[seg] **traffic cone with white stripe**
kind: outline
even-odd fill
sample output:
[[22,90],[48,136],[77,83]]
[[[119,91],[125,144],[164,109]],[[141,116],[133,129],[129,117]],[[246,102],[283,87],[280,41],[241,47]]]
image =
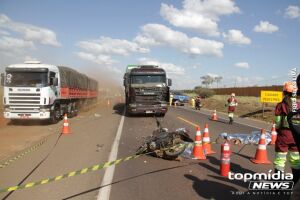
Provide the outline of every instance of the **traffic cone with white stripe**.
[[268,159],[266,146],[265,133],[265,129],[262,129],[261,132],[261,136],[259,141],[257,150],[255,156],[255,158],[252,158],[250,159],[253,163],[258,164],[271,164],[271,163]]
[[203,160],[207,159],[206,158],[206,157],[203,150],[202,144],[201,133],[200,128],[198,125],[196,129],[196,134],[195,139],[193,153],[194,159]]
[[268,144],[273,145],[274,145],[277,139],[277,132],[276,131],[275,124],[274,121],[272,126],[271,133],[271,142]]
[[205,154],[206,155],[215,153],[217,153],[213,151],[212,152],[210,139],[209,134],[208,125],[206,122],[203,136],[202,142],[203,140],[203,147]]
[[217,114],[215,109],[211,117],[211,120],[216,121],[218,120]]
[[69,128],[68,117],[67,119],[67,114],[65,114],[64,117],[64,121],[62,130],[61,134],[70,134],[71,133]]

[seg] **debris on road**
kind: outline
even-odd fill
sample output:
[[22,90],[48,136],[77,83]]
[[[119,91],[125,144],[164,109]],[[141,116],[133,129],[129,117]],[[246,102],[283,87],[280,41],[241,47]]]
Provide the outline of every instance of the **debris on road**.
[[[238,145],[241,144],[258,144],[261,135],[261,131],[252,131],[251,134],[241,133],[230,134],[226,133],[221,133],[219,136],[219,140],[220,138],[225,140],[226,139],[234,144]],[[265,134],[266,138],[266,144],[269,144],[271,141],[271,134],[270,132],[266,132]]]
[[97,113],[95,113],[94,116],[97,117],[101,117],[101,115]]

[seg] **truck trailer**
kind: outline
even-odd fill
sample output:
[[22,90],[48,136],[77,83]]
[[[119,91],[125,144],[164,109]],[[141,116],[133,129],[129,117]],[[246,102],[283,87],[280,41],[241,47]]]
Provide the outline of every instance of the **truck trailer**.
[[171,79],[167,79],[166,73],[164,69],[158,67],[153,65],[128,65],[126,71],[124,75],[124,82],[126,102],[126,108],[128,114],[148,114],[165,115],[168,109],[170,92],[169,86],[171,86]]
[[38,61],[29,61],[22,64],[14,64],[5,68],[5,73],[1,73],[1,83],[4,87],[3,103],[4,107],[4,117],[13,121],[20,120],[26,120],[30,119],[35,120],[48,120],[52,123],[58,122],[65,113],[70,117],[76,116],[79,108],[89,103],[96,101],[98,92],[98,85],[97,81],[69,67],[44,64]]

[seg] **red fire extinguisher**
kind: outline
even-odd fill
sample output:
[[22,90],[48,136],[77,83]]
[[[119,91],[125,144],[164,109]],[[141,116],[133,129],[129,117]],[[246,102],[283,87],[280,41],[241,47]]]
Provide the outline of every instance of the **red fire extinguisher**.
[[221,145],[221,157],[220,174],[221,176],[228,177],[228,174],[230,170],[230,157],[231,153],[230,149],[230,145],[227,140]]

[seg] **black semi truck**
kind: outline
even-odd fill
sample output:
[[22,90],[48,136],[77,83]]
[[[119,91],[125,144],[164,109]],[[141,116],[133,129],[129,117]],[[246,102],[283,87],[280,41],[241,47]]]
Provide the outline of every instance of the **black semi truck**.
[[170,87],[172,83],[171,79],[167,79],[166,73],[164,69],[158,67],[153,65],[128,65],[126,71],[124,75],[124,82],[126,102],[127,114],[152,114],[164,116],[168,109],[170,93]]

